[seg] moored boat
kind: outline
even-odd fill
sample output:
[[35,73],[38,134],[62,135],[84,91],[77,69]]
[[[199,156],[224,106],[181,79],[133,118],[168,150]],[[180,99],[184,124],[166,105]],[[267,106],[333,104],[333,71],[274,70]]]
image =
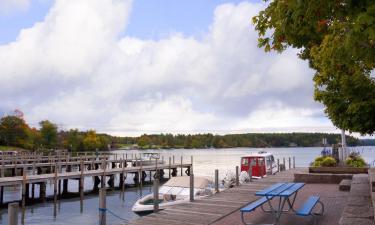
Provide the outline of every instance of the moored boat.
[[157,163],[158,164],[164,164],[160,157],[160,153],[148,152],[150,153],[143,153],[139,155],[141,156],[137,158],[132,160],[132,166],[144,166],[155,165],[155,160]]
[[277,172],[277,166],[275,162],[273,154],[265,151],[262,151],[258,152],[254,152],[246,156],[241,157],[241,173],[242,171],[249,172],[251,169],[252,178],[259,178],[267,176],[267,174],[273,174]]
[[[163,185],[159,189],[159,198],[158,196],[159,208],[161,210],[166,208],[166,207],[175,205],[190,201],[190,176],[183,176],[181,177],[173,177]],[[209,179],[202,177],[194,177],[194,199],[198,199],[206,197],[214,193],[213,183]],[[152,193],[143,197],[136,202],[132,207],[132,211],[140,215],[144,215],[153,212],[154,206],[154,194]]]

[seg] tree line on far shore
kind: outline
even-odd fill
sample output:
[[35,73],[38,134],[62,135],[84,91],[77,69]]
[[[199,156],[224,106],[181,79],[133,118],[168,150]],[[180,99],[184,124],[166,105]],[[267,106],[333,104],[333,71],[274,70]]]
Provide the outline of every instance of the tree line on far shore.
[[16,147],[31,150],[47,151],[53,149],[67,149],[71,151],[81,151],[106,150],[108,149],[108,145],[112,143],[112,137],[105,134],[97,134],[94,130],[80,131],[77,129],[71,129],[67,131],[58,131],[57,125],[47,120],[39,122],[40,129],[30,127],[21,117],[15,116],[3,116],[0,121],[0,145]]
[[[120,143],[123,143],[136,145],[140,148],[188,148],[186,149],[195,148],[221,148],[244,147],[254,147],[258,148],[275,147],[313,147],[322,146],[322,142],[323,138],[326,138],[329,145],[341,143],[341,136],[338,134],[316,133],[252,133],[238,134],[216,135],[208,133],[206,134],[199,134],[189,135],[180,134],[176,135],[170,134],[157,134],[149,135],[145,134],[139,137],[134,138],[128,137],[118,138]],[[346,136],[347,144],[351,146],[355,146],[360,144],[359,140],[351,136]]]
[[[336,134],[318,133],[256,133],[217,135],[208,133],[206,134],[180,134],[176,135],[170,134],[153,134],[149,135],[145,134],[138,137],[119,137],[96,133],[95,130],[81,131],[77,129],[63,130],[58,130],[57,125],[47,120],[39,122],[40,128],[38,129],[30,127],[22,118],[15,116],[3,116],[0,121],[0,145],[17,147],[30,150],[38,150],[47,151],[51,149],[67,149],[70,151],[84,151],[107,150],[120,147],[145,149],[152,148],[162,148],[166,149],[175,148],[221,148],[244,147],[301,147],[322,146],[322,139],[326,137],[328,144],[335,144],[340,143],[341,139],[340,135]],[[353,146],[361,144],[358,139],[351,136],[347,136],[347,144]]]

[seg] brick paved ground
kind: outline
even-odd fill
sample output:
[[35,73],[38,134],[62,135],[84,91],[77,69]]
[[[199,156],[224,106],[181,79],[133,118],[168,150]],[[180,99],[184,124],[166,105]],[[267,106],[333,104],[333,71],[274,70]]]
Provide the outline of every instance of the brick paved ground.
[[[319,225],[337,225],[339,222],[341,214],[343,211],[347,200],[349,196],[349,192],[343,192],[338,190],[338,184],[306,184],[299,192],[296,201],[296,209],[311,195],[317,194],[321,196],[321,200],[324,204],[325,208],[325,214],[321,217],[319,217],[318,222]],[[255,212],[249,213],[245,216],[247,222],[258,224],[265,223],[271,224],[273,221],[273,217],[269,214],[264,213],[259,207]],[[288,214],[284,214],[281,218],[281,224],[294,225],[313,225],[314,223],[313,219],[309,217],[302,217],[296,216],[292,213]],[[241,215],[239,211],[237,211],[214,223],[214,225],[241,225]]]

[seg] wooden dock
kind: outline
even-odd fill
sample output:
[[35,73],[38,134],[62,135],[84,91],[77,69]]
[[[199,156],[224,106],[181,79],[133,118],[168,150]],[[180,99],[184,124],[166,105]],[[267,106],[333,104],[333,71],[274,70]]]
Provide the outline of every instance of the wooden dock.
[[170,164],[172,165],[164,164],[160,164],[156,166],[155,165],[143,166],[120,168],[105,169],[91,170],[78,171],[72,172],[54,173],[35,175],[30,175],[25,178],[25,180],[23,176],[5,177],[0,178],[0,186],[5,186],[20,185],[24,182],[29,183],[36,183],[45,182],[56,179],[58,180],[65,179],[78,179],[82,177],[108,176],[113,175],[125,173],[135,173],[144,171],[145,172],[165,169],[188,168],[192,165],[190,164]]
[[[94,179],[92,191],[96,191],[100,188],[106,187],[106,183],[111,188],[118,188],[124,193],[127,174],[133,174],[134,185],[142,187],[143,183],[146,183],[145,179],[148,173],[149,180],[152,181],[152,173],[159,172],[159,179],[163,180],[164,170],[167,171],[166,178],[170,178],[179,174],[183,175],[186,168],[185,174],[189,175],[192,161],[183,162],[183,157],[178,163],[173,155],[168,161],[164,161],[164,157],[144,159],[134,154],[126,155],[128,154],[118,155],[114,154],[87,155],[73,156],[69,154],[61,155],[47,155],[30,153],[30,154],[1,155],[0,160],[0,206],[6,204],[3,200],[5,186],[15,186],[20,185],[22,188],[22,205],[24,206],[26,202],[32,203],[34,199],[35,186],[39,186],[39,200],[43,202],[46,200],[46,183],[51,181],[54,185],[54,200],[72,196],[68,191],[69,180],[78,180],[78,190],[81,201],[85,193],[84,180],[86,177]],[[119,180],[118,185],[115,185],[115,176],[119,176]]]
[[173,206],[155,213],[137,219],[124,224],[131,225],[146,225],[150,224],[157,225],[204,225],[211,224],[238,210],[250,202],[256,200],[255,192],[273,184],[279,182],[292,182],[294,178],[294,173],[298,170],[304,170],[302,169],[291,169],[286,171],[280,172],[274,175],[268,175],[267,177],[229,189],[213,195],[204,199],[198,200],[191,202]]

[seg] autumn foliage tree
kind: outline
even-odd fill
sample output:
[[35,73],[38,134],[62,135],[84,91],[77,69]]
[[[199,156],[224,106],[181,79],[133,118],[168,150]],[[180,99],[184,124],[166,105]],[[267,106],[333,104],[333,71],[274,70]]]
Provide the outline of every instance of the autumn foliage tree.
[[375,79],[370,74],[374,72],[375,62],[375,1],[371,0],[356,1],[352,0],[277,0],[269,1],[269,5],[252,19],[259,34],[258,45],[268,51],[274,50],[281,52],[289,46],[300,49],[299,57],[309,62],[310,67],[315,70],[314,80],[315,86],[314,98],[325,105],[325,111],[335,126],[347,130],[364,134],[373,134],[375,130]]
[[83,140],[83,145],[85,150],[90,151],[95,150],[99,148],[101,143],[99,138],[94,130],[89,130],[86,134]]
[[6,116],[0,119],[0,143],[2,143],[9,146],[24,147],[26,145],[28,137],[28,132],[29,128],[28,126],[23,119],[16,116]]

